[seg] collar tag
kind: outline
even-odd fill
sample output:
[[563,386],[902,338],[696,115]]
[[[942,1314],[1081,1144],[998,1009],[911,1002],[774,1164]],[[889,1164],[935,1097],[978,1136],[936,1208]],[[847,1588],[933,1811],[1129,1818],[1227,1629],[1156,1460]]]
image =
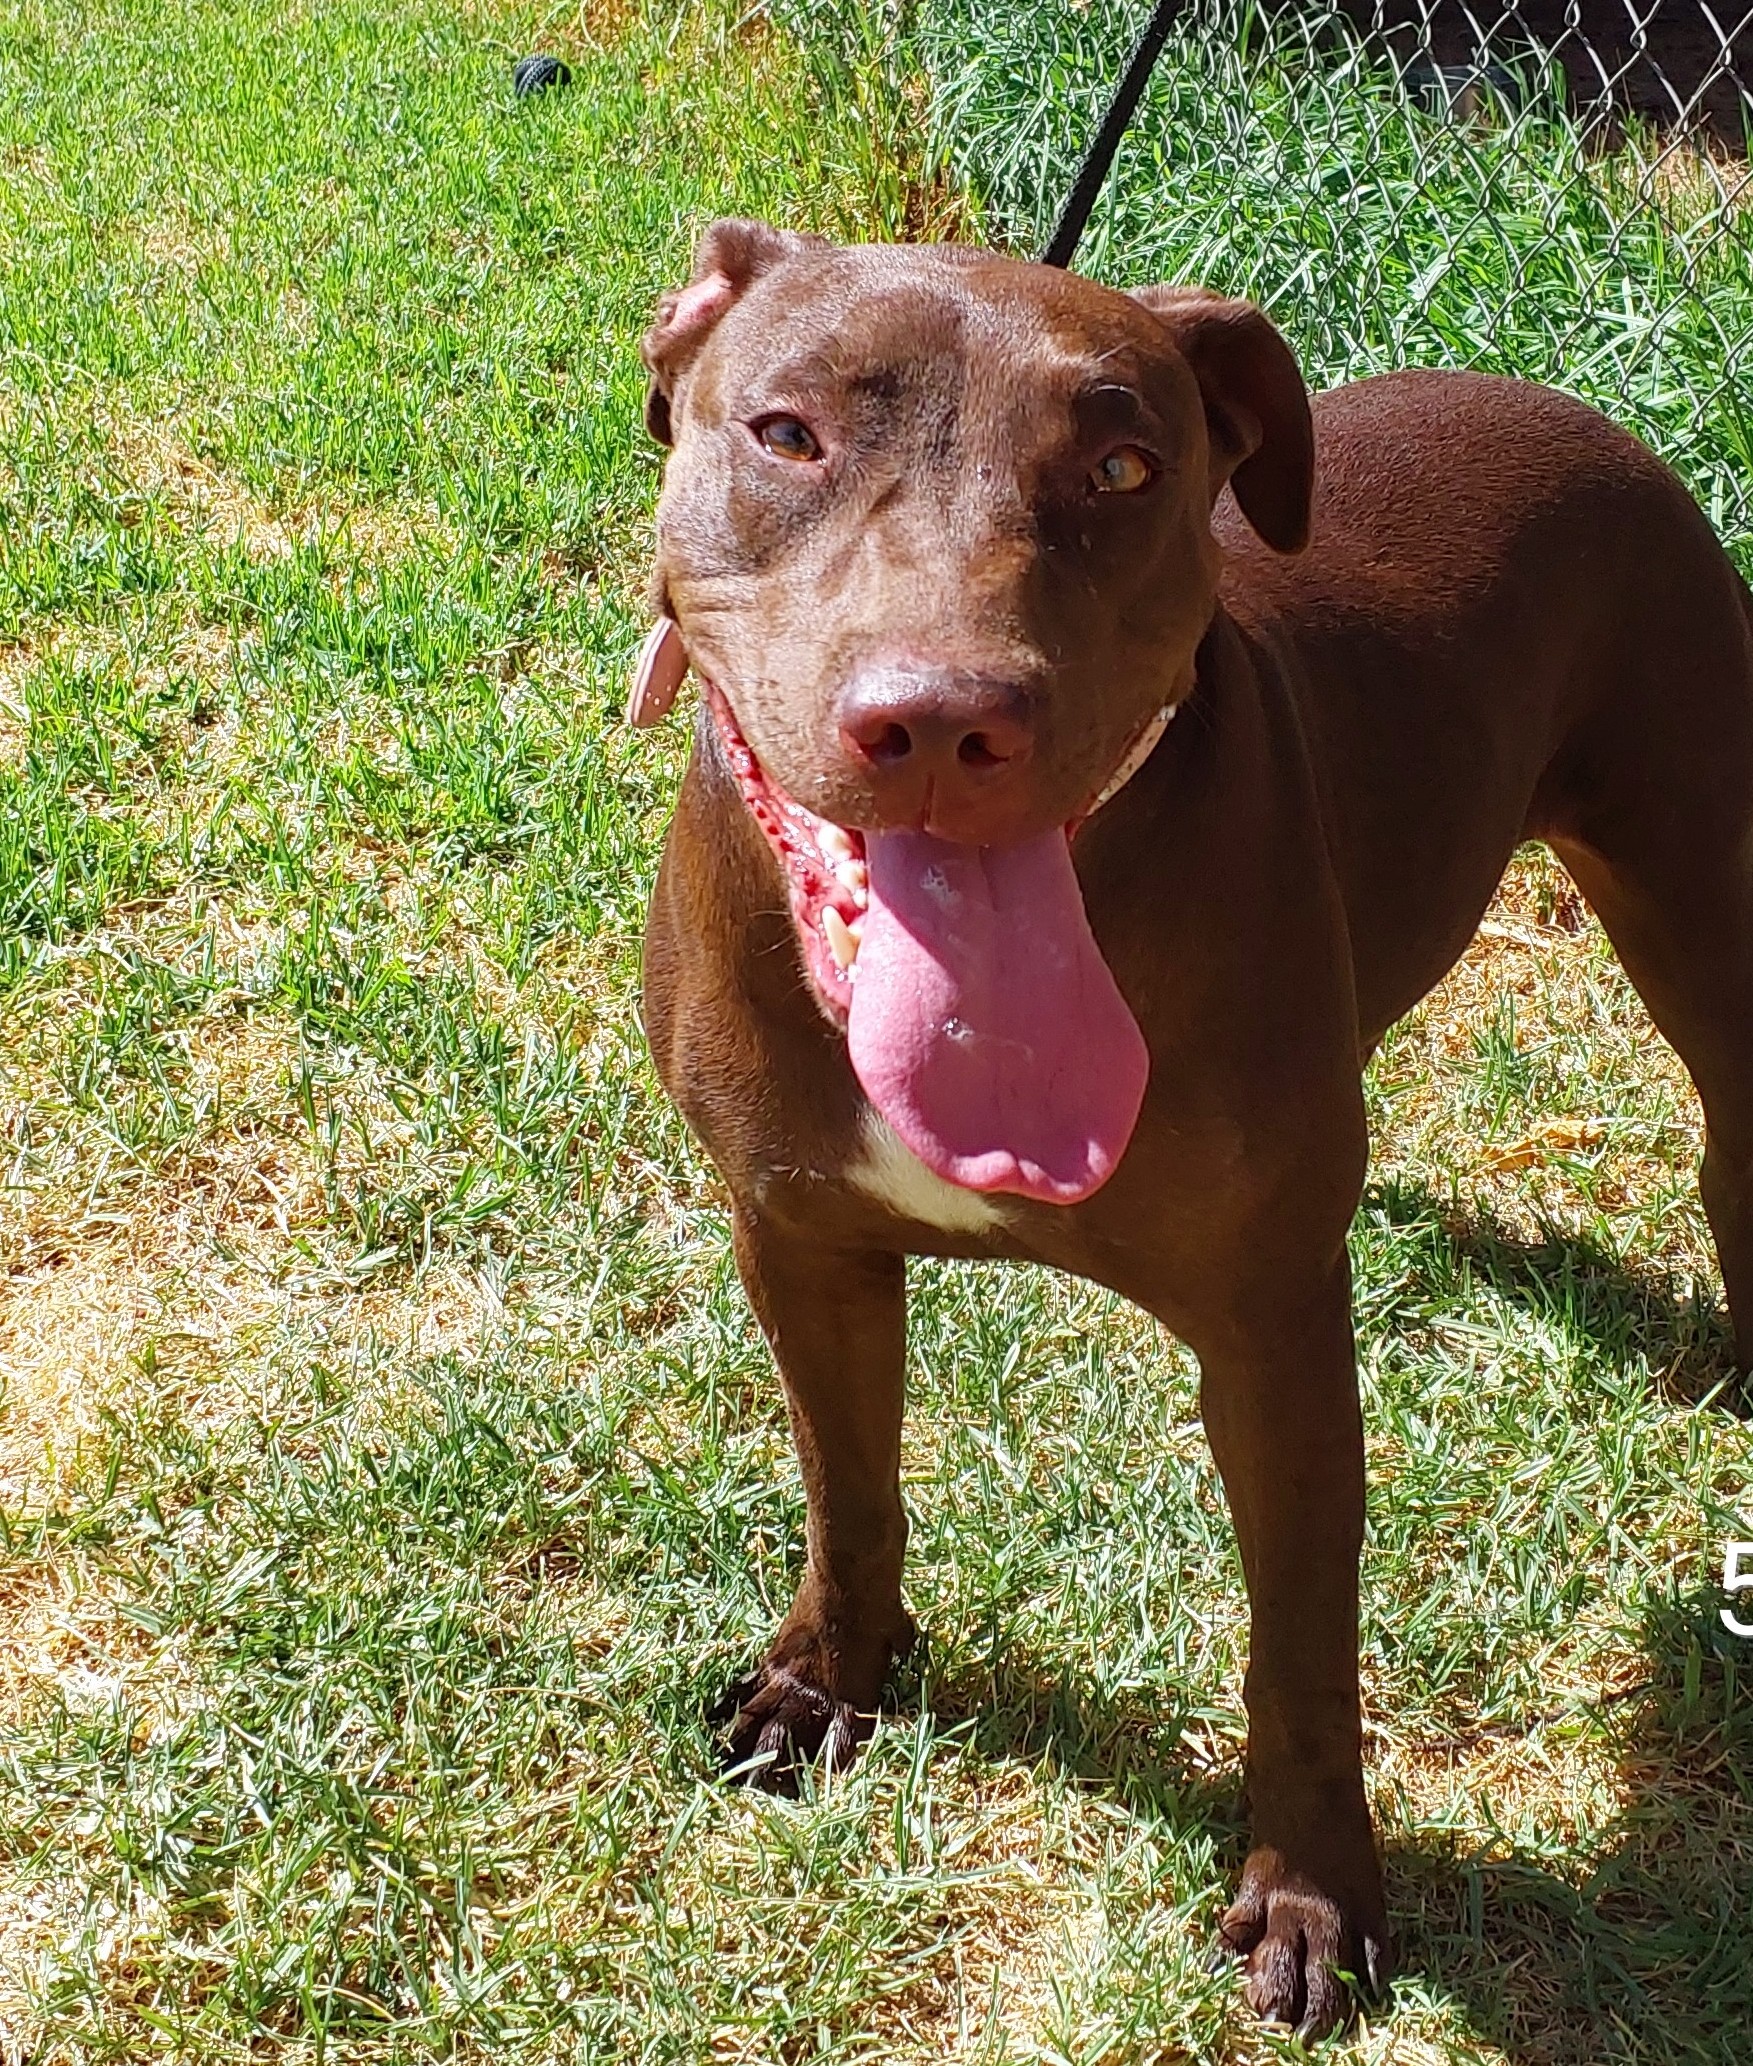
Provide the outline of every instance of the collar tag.
[[634,727],[647,728],[657,725],[671,709],[691,663],[675,620],[663,615],[656,622],[642,644],[635,666],[626,713],[627,722]]

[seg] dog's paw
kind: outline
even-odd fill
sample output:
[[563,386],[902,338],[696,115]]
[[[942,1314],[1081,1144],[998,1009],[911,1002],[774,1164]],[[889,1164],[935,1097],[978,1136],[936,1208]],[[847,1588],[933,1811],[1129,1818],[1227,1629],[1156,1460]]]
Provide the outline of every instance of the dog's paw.
[[731,1685],[705,1713],[709,1727],[728,1730],[723,1759],[726,1776],[775,1792],[795,1792],[800,1768],[821,1758],[829,1774],[847,1769],[874,1728],[875,1713],[863,1713],[785,1665],[769,1662]]
[[801,1768],[819,1760],[829,1775],[848,1769],[875,1728],[877,1700],[891,1657],[905,1654],[913,1639],[913,1625],[903,1616],[892,1636],[875,1644],[856,1670],[843,1648],[795,1627],[782,1632],[768,1657],[754,1672],[732,1684],[706,1712],[707,1726],[727,1731],[723,1765],[727,1776],[774,1792],[795,1793]]
[[1295,1869],[1279,1851],[1264,1846],[1249,1855],[1238,1896],[1219,1922],[1219,1956],[1245,1959],[1247,2000],[1264,2021],[1292,2025],[1300,2042],[1311,2043],[1348,2025],[1360,1999],[1385,2001],[1391,1970],[1391,1949],[1372,1860],[1362,1886],[1345,1895],[1325,1891],[1315,1876]]

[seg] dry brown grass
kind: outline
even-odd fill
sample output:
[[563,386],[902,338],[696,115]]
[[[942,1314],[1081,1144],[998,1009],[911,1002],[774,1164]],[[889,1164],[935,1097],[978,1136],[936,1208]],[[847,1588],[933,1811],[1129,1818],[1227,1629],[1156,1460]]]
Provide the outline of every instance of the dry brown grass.
[[26,680],[38,664],[38,654],[30,641],[20,640],[0,645],[0,763],[18,767],[24,760],[28,736],[28,714],[24,694]]
[[[0,1422],[0,1494],[15,1513],[41,1512],[66,1489],[119,1411],[156,1401],[200,1425],[268,1406],[255,1374],[269,1354],[295,1342],[347,1356],[369,1343],[412,1361],[477,1344],[499,1318],[495,1288],[471,1266],[435,1264],[417,1279],[355,1280],[346,1233],[334,1226],[325,1191],[326,1162],[299,1106],[297,1040],[286,1026],[249,1014],[197,1020],[183,1045],[182,1097],[202,1122],[146,1168],[106,1148],[100,1118],[68,1114],[59,1137],[0,1193],[0,1368],[7,1376]],[[83,1008],[76,982],[59,990],[53,1020],[15,1031],[0,1068],[0,1138],[18,1135],[26,1083],[52,1060],[55,1032]],[[344,1090],[353,1167],[393,1158],[410,1125],[369,1070],[361,1070]],[[175,937],[139,935],[162,951]],[[247,932],[232,939],[246,955],[252,943]]]
[[406,558],[418,548],[449,549],[449,534],[436,512],[307,496],[278,509],[194,449],[178,416],[141,416],[121,396],[112,392],[98,411],[117,478],[136,495],[160,500],[175,518],[213,547],[240,545],[253,560],[279,559],[321,538],[337,544],[355,567],[385,565]]
[[[1569,878],[1543,848],[1518,854],[1473,944],[1452,972],[1385,1044],[1379,1075],[1388,1098],[1375,1146],[1378,1164],[1423,1176],[1524,1237],[1598,1212],[1633,1240],[1659,1219],[1659,1263],[1707,1276],[1715,1266],[1701,1212],[1686,1207],[1693,1198],[1692,1174],[1703,1147],[1702,1115],[1685,1068],[1657,1032]],[[1456,1110],[1456,1074],[1474,1061],[1478,1037],[1511,1003],[1517,1044],[1524,1049],[1553,1048],[1581,1059],[1606,1092],[1636,1086],[1636,1113],[1575,1110],[1544,1114],[1495,1138],[1475,1116]]]
[[1654,202],[1672,221],[1685,228],[1716,215],[1753,208],[1753,166],[1744,154],[1732,152],[1714,138],[1701,136],[1661,138],[1645,162],[1629,156],[1626,163],[1627,182],[1640,202]]

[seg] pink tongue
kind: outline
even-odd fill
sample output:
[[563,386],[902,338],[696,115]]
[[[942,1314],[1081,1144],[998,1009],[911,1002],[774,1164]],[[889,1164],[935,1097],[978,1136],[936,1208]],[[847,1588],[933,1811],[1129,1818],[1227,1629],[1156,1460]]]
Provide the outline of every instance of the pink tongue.
[[921,1162],[950,1182],[979,1191],[1006,1191],[1062,1205],[1087,1197],[1106,1181],[1129,1143],[1150,1067],[1144,1040],[1091,934],[1065,834],[1056,830],[1016,845],[980,848],[915,833],[867,834],[870,897],[851,989],[849,1044],[854,1071],[877,1109]]

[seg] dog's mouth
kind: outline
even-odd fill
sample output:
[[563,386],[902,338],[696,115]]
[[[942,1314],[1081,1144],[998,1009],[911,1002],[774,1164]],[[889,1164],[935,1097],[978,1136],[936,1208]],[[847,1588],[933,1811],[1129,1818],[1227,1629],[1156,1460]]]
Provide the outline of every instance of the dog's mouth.
[[730,705],[716,685],[707,684],[705,694],[725,759],[745,804],[779,859],[809,979],[830,1017],[843,1031],[848,1024],[852,993],[851,977],[858,955],[870,896],[864,836],[812,813],[772,781],[745,740]]
[[747,742],[722,691],[706,683],[706,699],[729,771],[780,865],[808,979],[828,1018],[846,1032],[853,1068],[872,1103],[916,1156],[945,1180],[982,1192],[1008,1192],[1056,1204],[1073,1204],[1105,1184],[1126,1149],[1140,1111],[1149,1065],[1144,1040],[1090,931],[1070,854],[1071,837],[1149,758],[1172,711],[1160,711],[1142,728],[1111,777],[1068,825],[1008,845],[981,847],[911,831],[852,831],[812,813],[771,780]]

